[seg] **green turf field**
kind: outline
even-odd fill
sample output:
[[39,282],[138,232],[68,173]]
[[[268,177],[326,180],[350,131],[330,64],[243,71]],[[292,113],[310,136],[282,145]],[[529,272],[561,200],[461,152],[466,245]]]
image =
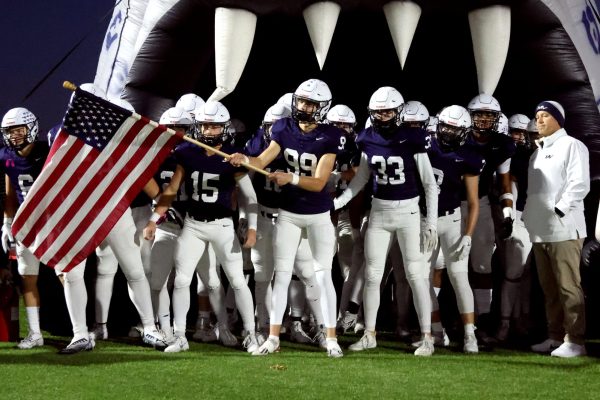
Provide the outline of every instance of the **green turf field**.
[[[202,344],[190,342],[190,351],[181,353],[167,354],[140,345],[136,339],[111,339],[99,342],[93,351],[69,356],[58,355],[57,350],[65,346],[71,338],[46,335],[45,346],[31,350],[17,350],[14,343],[0,343],[0,399],[180,399],[254,399],[290,398],[303,399],[329,398],[334,399],[565,399],[600,399],[600,364],[597,358],[599,343],[588,343],[588,350],[597,355],[567,360],[533,354],[529,352],[499,349],[470,356],[462,354],[457,342],[447,349],[440,349],[430,358],[416,358],[408,344],[397,342],[382,334],[376,349],[360,353],[346,352],[342,359],[328,359],[325,352],[311,346],[282,342],[281,352],[265,357],[254,357],[239,349],[229,349],[217,344]],[[339,338],[343,349],[359,337],[353,334]]]

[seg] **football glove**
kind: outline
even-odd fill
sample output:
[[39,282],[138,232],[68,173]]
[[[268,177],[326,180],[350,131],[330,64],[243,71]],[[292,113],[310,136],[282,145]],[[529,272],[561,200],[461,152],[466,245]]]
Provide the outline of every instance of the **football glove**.
[[4,218],[4,222],[2,228],[2,234],[1,238],[2,242],[2,248],[7,255],[10,249],[10,248],[14,242],[14,238],[11,231],[12,222],[13,218]]
[[456,248],[453,254],[453,257],[457,260],[461,260],[467,257],[470,253],[472,242],[471,236],[467,235],[463,235],[461,239]]
[[422,229],[421,234],[421,239],[423,251],[430,252],[434,250],[437,245],[438,238],[437,234],[437,230],[435,227],[427,225]]

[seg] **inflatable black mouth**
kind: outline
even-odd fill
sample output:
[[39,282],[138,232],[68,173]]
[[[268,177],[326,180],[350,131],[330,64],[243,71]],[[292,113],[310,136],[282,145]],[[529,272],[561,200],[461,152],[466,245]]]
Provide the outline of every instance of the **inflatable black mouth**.
[[206,100],[215,89],[215,7],[228,7],[248,10],[257,15],[255,36],[248,60],[235,90],[222,99],[232,116],[243,121],[248,129],[253,131],[259,126],[265,111],[286,92],[293,92],[302,81],[317,77],[328,83],[333,94],[333,104],[342,103],[352,107],[360,123],[366,120],[368,99],[374,90],[383,85],[395,86],[407,100],[418,100],[424,103],[432,115],[448,104],[466,105],[479,91],[478,79],[468,18],[469,11],[492,5],[507,5],[511,7],[510,43],[503,73],[493,94],[499,101],[505,114],[523,113],[531,117],[537,102],[551,98],[562,103],[566,110],[566,130],[572,135],[584,141],[590,150],[591,172],[594,179],[600,178],[600,154],[600,116],[587,74],[575,47],[556,16],[539,0],[506,1],[448,0],[415,1],[423,10],[403,69],[400,64],[382,8],[387,1],[336,0],[341,9],[326,59],[321,71],[301,12],[313,1],[219,1],[181,0],[160,19],[143,44],[130,70],[124,96],[140,113],[156,119],[184,93],[195,92]]

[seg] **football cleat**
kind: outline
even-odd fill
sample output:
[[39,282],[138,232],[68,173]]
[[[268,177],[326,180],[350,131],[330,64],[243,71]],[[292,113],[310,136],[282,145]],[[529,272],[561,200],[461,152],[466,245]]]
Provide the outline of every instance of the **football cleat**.
[[345,334],[350,331],[353,330],[356,325],[358,317],[358,314],[354,314],[349,312],[350,311],[345,311],[344,316],[338,320],[337,326],[337,330],[338,334]]
[[[448,347],[450,343],[450,340],[444,329],[441,333],[437,332],[434,332],[432,336],[434,341],[434,345],[441,347]],[[421,347],[422,343],[422,339],[418,341],[414,342],[413,341],[412,346],[416,348]]]
[[185,351],[189,350],[189,345],[187,340],[185,336],[175,336],[173,343],[168,346],[164,349],[164,352],[171,353],[173,353]]
[[91,351],[95,346],[95,340],[90,336],[87,338],[83,338],[76,340],[73,339],[67,346],[59,351],[58,354],[65,355],[69,355],[78,353],[84,351]]
[[139,323],[138,325],[134,326],[131,327],[128,333],[128,337],[133,338],[142,337],[144,329],[143,328]]
[[35,347],[39,347],[43,346],[44,342],[43,337],[38,333],[39,334],[30,333],[28,336],[23,339],[17,344],[17,348],[22,349],[30,349]]
[[215,326],[213,326],[207,318],[202,318],[197,322],[196,330],[192,337],[195,340],[199,340],[206,343],[210,342],[214,342],[218,340],[218,336],[217,331]]
[[233,335],[231,331],[228,329],[226,325],[218,324],[217,331],[218,329],[218,335],[219,339],[223,345],[229,347],[233,347],[237,346],[238,342],[237,338]]
[[143,342],[152,346],[158,349],[164,349],[167,345],[163,334],[155,328],[151,330],[143,330]]
[[339,358],[343,357],[343,353],[342,350],[337,341],[337,339],[330,339],[328,340],[327,341],[327,351],[328,357],[335,358]]
[[242,345],[247,351],[247,352],[252,353],[258,350],[259,346],[255,332],[248,332],[245,336]]
[[473,334],[469,334],[464,336],[464,342],[463,351],[468,354],[477,354],[479,351],[476,336]]
[[434,338],[431,336],[426,336],[424,335],[421,341],[421,346],[416,349],[414,353],[415,356],[431,356],[434,352]]
[[264,356],[275,352],[279,350],[280,344],[280,342],[278,338],[273,338],[269,337],[257,350],[252,353],[252,355]]
[[95,340],[104,340],[108,339],[108,333],[106,323],[102,324],[96,323],[90,333],[90,337]]
[[294,321],[291,326],[290,331],[290,340],[294,342],[305,344],[313,342],[312,340],[306,333],[303,329],[301,321]]
[[318,344],[320,348],[327,349],[326,332],[325,328],[321,324],[318,331],[312,340],[313,342]]
[[349,350],[354,351],[361,351],[369,349],[376,348],[377,346],[375,335],[365,331],[365,332],[359,341],[356,342],[349,346]]
[[354,333],[357,334],[365,330],[365,328],[364,321],[357,321],[354,327]]

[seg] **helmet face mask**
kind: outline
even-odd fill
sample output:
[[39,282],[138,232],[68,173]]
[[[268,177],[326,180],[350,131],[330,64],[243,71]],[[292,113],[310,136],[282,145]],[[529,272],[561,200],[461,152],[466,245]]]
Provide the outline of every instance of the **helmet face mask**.
[[353,135],[355,134],[356,118],[354,112],[347,106],[342,104],[338,104],[330,109],[327,115],[327,119],[328,123],[334,126],[343,130],[347,133]]
[[509,118],[508,123],[508,128],[509,134],[512,138],[516,145],[523,148],[531,148],[532,144],[527,130],[530,120],[526,115],[522,114],[515,114]]
[[3,117],[1,126],[3,139],[7,147],[17,150],[21,150],[30,144],[35,143],[39,129],[39,123],[35,115],[25,108],[20,107],[9,110]]
[[368,110],[372,125],[376,132],[383,136],[387,136],[394,132],[399,127],[402,108],[404,104],[404,100],[401,94],[394,88],[390,86],[384,86],[376,90],[372,95],[369,102]]
[[294,93],[292,97],[292,118],[299,123],[320,123],[324,120],[331,105],[332,97],[330,90],[326,83],[317,79],[309,79],[301,84]]
[[269,107],[264,116],[261,126],[263,133],[263,138],[268,144],[271,140],[271,130],[272,126],[277,120],[291,116],[291,111],[289,107],[283,103],[278,101],[279,102]]
[[477,137],[485,137],[498,132],[501,113],[500,103],[493,96],[483,93],[476,96],[469,102],[468,107],[472,120],[473,132]]
[[403,106],[402,111],[400,117],[400,123],[402,127],[417,128],[425,129],[428,125],[430,116],[428,111],[426,107],[421,102],[417,101],[409,101]]
[[452,152],[456,150],[465,143],[472,126],[472,121],[469,113],[464,107],[453,105],[443,109],[438,116],[438,121],[436,131],[436,136],[439,144],[442,151],[447,152]]
[[228,129],[231,123],[230,115],[226,107],[221,102],[211,102],[213,101],[205,103],[195,114],[196,126],[195,135],[197,140],[212,147],[220,145],[226,142],[229,138]]

